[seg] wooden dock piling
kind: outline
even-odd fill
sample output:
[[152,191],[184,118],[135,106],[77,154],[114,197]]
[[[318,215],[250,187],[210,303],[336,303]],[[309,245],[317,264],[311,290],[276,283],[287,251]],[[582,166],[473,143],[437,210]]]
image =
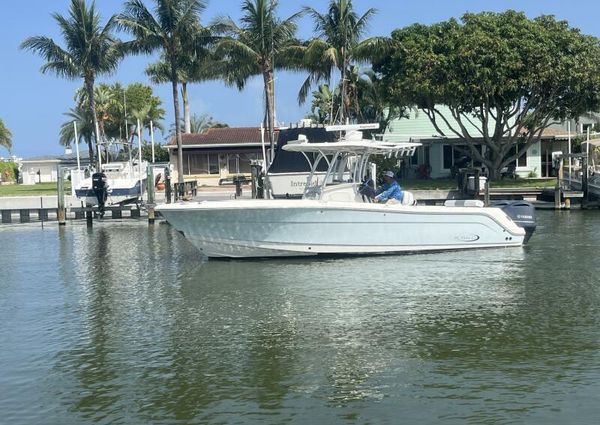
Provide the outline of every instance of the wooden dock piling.
[[57,168],[57,194],[58,198],[57,202],[58,208],[57,213],[58,221],[59,225],[65,225],[66,223],[65,195],[64,190],[64,179],[63,168],[59,165]]
[[155,188],[153,178],[153,167],[147,167],[147,201],[148,223],[149,225],[154,224],[155,220],[155,199],[154,192]]

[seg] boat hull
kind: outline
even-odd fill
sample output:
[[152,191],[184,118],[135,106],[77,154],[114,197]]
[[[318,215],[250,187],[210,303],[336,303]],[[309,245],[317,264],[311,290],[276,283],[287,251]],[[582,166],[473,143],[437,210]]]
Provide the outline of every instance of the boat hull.
[[475,208],[360,204],[339,202],[254,200],[250,201],[231,201],[165,205],[157,207],[158,211],[195,246],[208,257],[228,257],[233,258],[338,255],[366,255],[481,248],[519,246],[523,244],[525,232],[511,221],[502,211],[496,208]]

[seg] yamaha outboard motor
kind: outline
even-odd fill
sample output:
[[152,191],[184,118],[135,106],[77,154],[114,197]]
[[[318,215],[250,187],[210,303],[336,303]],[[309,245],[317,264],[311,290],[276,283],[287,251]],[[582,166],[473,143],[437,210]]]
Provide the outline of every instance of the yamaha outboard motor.
[[97,172],[92,175],[92,187],[98,201],[99,212],[101,219],[104,215],[105,211],[105,205],[107,198],[107,179],[106,175],[102,172]]
[[526,232],[524,243],[527,243],[536,228],[535,211],[533,204],[532,203],[520,200],[507,200],[503,201],[496,201],[491,203],[491,207],[496,207],[501,209],[519,226],[523,228]]

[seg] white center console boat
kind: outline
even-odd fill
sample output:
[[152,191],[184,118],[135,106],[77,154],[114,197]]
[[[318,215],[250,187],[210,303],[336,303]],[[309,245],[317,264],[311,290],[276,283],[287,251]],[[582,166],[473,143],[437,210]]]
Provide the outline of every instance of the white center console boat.
[[[209,257],[276,257],[332,255],[368,255],[484,248],[517,247],[524,243],[527,234],[501,208],[485,207],[481,201],[453,201],[444,206],[415,206],[410,194],[406,192],[402,203],[392,204],[373,203],[361,193],[361,183],[365,175],[370,155],[411,156],[419,143],[396,143],[364,140],[360,131],[365,125],[329,127],[333,131],[345,131],[345,135],[332,143],[309,143],[302,139],[284,146],[287,151],[303,153],[312,169],[301,200],[272,200],[263,199],[195,202],[159,205],[156,209],[199,250]],[[325,161],[327,169],[325,178],[313,179],[321,161]]]

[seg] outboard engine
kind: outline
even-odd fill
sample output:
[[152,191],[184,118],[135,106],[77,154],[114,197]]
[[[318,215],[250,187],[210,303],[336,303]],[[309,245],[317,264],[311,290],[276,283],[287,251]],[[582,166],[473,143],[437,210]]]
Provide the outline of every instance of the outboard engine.
[[104,215],[105,211],[105,205],[107,198],[107,191],[108,187],[106,174],[102,172],[97,172],[92,175],[92,188],[95,194],[98,201],[99,212],[101,219]]
[[490,206],[502,209],[518,226],[523,228],[526,232],[524,243],[527,243],[536,228],[535,211],[533,204],[532,203],[520,200],[505,200],[499,201],[492,202]]

